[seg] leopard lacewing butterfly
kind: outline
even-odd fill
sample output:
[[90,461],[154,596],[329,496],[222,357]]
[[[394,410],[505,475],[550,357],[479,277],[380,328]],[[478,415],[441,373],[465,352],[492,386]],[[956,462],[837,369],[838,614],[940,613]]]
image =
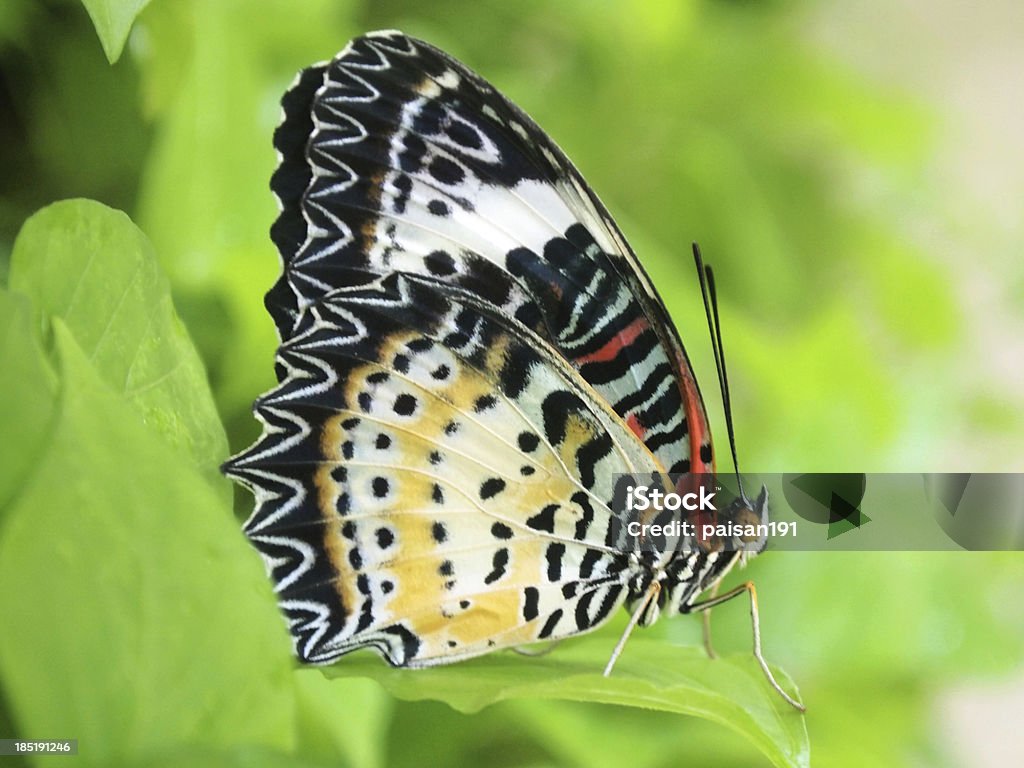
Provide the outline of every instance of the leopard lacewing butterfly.
[[[612,502],[615,476],[714,472],[709,420],[683,345],[656,290],[608,212],[563,152],[526,114],[470,69],[435,47],[397,32],[375,32],[353,40],[333,61],[304,70],[282,100],[284,118],[274,137],[281,161],[271,183],[282,209],[271,233],[283,261],[282,275],[265,298],[282,342],[276,356],[277,386],[254,403],[264,432],[255,444],[226,463],[223,471],[252,490],[256,504],[244,532],[264,558],[301,661],[326,664],[355,649],[373,648],[395,666],[426,667],[594,630],[624,605],[632,617],[604,672],[608,675],[634,626],[652,624],[660,615],[703,611],[745,591],[751,596],[756,655],[771,684],[795,707],[803,708],[779,687],[761,656],[754,589],[749,583],[716,598],[713,592],[726,572],[747,553],[710,547],[637,550],[620,542]],[[733,446],[731,415],[712,276],[695,250]],[[760,519],[766,515],[766,492],[751,501],[741,493],[737,504]]]

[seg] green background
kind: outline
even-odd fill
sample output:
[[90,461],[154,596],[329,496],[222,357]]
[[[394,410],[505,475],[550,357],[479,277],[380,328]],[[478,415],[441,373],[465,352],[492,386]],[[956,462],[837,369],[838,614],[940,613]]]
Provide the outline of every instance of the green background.
[[[261,302],[279,267],[267,233],[276,209],[268,188],[279,97],[299,68],[334,55],[352,35],[394,27],[429,40],[478,70],[530,113],[569,154],[610,209],[663,293],[704,387],[720,449],[724,432],[689,246],[696,239],[717,270],[741,461],[746,472],[1018,471],[1023,457],[1024,268],[1021,261],[1019,153],[959,119],[966,103],[941,76],[949,41],[987,32],[928,6],[873,4],[859,14],[809,2],[618,2],[586,0],[495,2],[168,0],[4,0],[0,19],[0,357],[0,736],[80,738],[79,765],[708,765],[809,764],[825,766],[968,765],[981,753],[953,722],[967,701],[979,712],[1024,687],[1024,559],[1017,553],[768,553],[731,578],[757,581],[766,656],[796,683],[809,710],[806,723],[771,697],[750,658],[749,616],[738,602],[715,612],[716,663],[700,656],[698,620],[665,620],[630,642],[619,681],[594,680],[624,621],[535,661],[507,655],[446,669],[405,674],[361,653],[328,673],[296,669],[259,560],[237,530],[252,501],[216,474],[218,462],[256,437],[251,401],[272,385],[276,337]],[[1004,707],[977,727],[988,749],[1020,735],[999,725],[1014,712]],[[68,197],[99,200],[56,205],[25,222],[37,209]],[[967,150],[987,149],[989,177]],[[997,106],[1013,94],[996,87],[984,103]]]

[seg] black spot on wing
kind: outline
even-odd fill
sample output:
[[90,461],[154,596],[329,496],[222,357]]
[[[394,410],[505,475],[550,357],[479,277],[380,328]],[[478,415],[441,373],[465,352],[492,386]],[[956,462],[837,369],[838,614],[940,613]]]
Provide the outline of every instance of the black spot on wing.
[[615,585],[608,588],[601,603],[597,612],[593,618],[593,624],[601,624],[609,615],[613,608],[624,587],[621,585]]
[[402,139],[403,149],[399,152],[398,161],[399,168],[407,173],[412,174],[419,172],[422,168],[424,158],[427,152],[427,146],[421,137],[413,133],[406,133]]
[[[608,586],[590,590],[582,595],[577,602],[575,612],[575,619],[577,627],[581,631],[598,625],[605,621],[615,606],[624,588],[622,584],[613,584]],[[593,604],[595,600],[603,591],[603,595],[595,610]]]
[[416,399],[413,395],[406,393],[402,393],[396,399],[394,405],[394,412],[399,415],[404,416],[410,416],[415,412],[417,403]]
[[578,630],[583,631],[593,626],[589,614],[589,608],[594,596],[594,591],[590,591],[581,596],[577,602],[575,608],[574,616]]
[[484,579],[484,584],[491,584],[498,580],[505,575],[509,559],[509,551],[506,547],[495,552],[492,561],[492,570]]
[[530,529],[553,534],[555,526],[555,514],[559,508],[559,504],[549,504],[538,513],[527,519],[526,524]]
[[433,339],[425,336],[420,336],[409,341],[406,346],[409,351],[416,353],[421,353],[429,350],[433,348],[435,343]]
[[566,549],[564,544],[557,542],[548,545],[545,554],[547,565],[547,579],[551,582],[556,582],[560,581],[562,572],[562,564]]
[[435,542],[442,543],[446,541],[448,537],[447,529],[443,523],[439,521],[435,521],[431,527],[431,535]]
[[372,600],[366,599],[363,602],[358,623],[356,629],[356,633],[364,631],[372,625],[374,617]]
[[488,500],[496,496],[504,490],[506,486],[505,480],[498,478],[488,478],[481,486],[479,494],[482,500]]
[[542,628],[538,634],[538,638],[543,639],[549,637],[553,632],[563,615],[563,610],[560,608],[554,611],[549,615]]
[[531,621],[537,617],[538,613],[539,591],[536,587],[526,587],[523,593],[524,597],[523,612],[523,616],[526,621]]
[[598,550],[594,549],[588,549],[581,560],[579,574],[582,579],[587,579],[592,576],[595,567],[602,557],[602,553]]
[[518,446],[523,452],[530,453],[534,451],[539,444],[539,437],[533,433],[524,431],[518,435]]
[[579,413],[582,409],[582,404],[577,396],[567,390],[557,390],[546,396],[541,406],[544,423],[544,431],[549,441],[554,444],[560,444],[566,437],[568,421],[572,414]]
[[456,268],[454,260],[451,255],[444,251],[438,250],[427,255],[424,259],[424,263],[428,271],[432,274],[439,277],[443,277],[451,275],[456,272]]
[[529,384],[531,367],[535,364],[537,357],[535,353],[524,345],[516,344],[510,348],[501,373],[501,381],[505,394],[512,398],[518,398]]
[[612,451],[612,438],[606,433],[602,432],[582,446],[576,453],[577,467],[582,485],[587,488],[592,488],[595,483],[595,465]]
[[488,410],[494,407],[497,403],[497,398],[490,394],[479,396],[474,404],[474,411],[480,413]]
[[448,158],[443,156],[438,156],[433,159],[430,166],[430,174],[435,180],[444,185],[451,186],[460,184],[465,179],[465,173],[462,167]]
[[386,634],[393,635],[399,639],[401,653],[389,656],[389,661],[397,666],[403,666],[415,658],[419,650],[421,643],[417,635],[399,623],[388,627],[383,630]]
[[473,150],[480,150],[483,146],[482,140],[477,130],[466,123],[458,120],[454,120],[446,127],[446,132],[449,138],[457,144],[465,148]]
[[371,592],[370,584],[368,576],[364,573],[360,573],[358,576],[356,581],[358,590],[362,595],[369,596]]
[[[578,491],[571,496],[570,500],[577,506],[580,511],[580,515],[576,522],[575,533],[576,540],[586,540],[590,525],[595,518],[595,512],[592,501],[588,495],[582,491]],[[609,526],[609,537],[614,531],[616,526]],[[607,540],[606,545],[612,546]]]

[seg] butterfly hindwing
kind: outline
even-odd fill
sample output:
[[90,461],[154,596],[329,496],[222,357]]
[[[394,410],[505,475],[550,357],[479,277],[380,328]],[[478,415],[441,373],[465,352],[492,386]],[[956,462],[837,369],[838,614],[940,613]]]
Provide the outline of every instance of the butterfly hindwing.
[[466,67],[432,46],[397,33],[375,33],[354,40],[333,62],[305,71],[284,100],[284,120],[274,139],[282,160],[272,185],[283,208],[272,233],[284,259],[284,274],[266,299],[284,341],[294,334],[302,310],[337,288],[365,283],[393,271],[415,273],[461,287],[488,302],[550,342],[671,472],[711,467],[711,450],[704,408],[686,356],[659,297],[604,208],[563,153],[529,117]]
[[245,530],[266,560],[302,659],[322,663],[359,647],[374,646],[394,664],[419,666],[452,661],[503,647],[574,634],[596,627],[638,587],[639,570],[627,554],[611,510],[615,474],[659,471],[658,462],[581,379],[546,343],[471,296],[419,277],[393,273],[361,287],[335,291],[307,309],[277,355],[284,381],[257,403],[256,412],[267,427],[258,444],[232,461],[228,471],[257,492],[257,507]]

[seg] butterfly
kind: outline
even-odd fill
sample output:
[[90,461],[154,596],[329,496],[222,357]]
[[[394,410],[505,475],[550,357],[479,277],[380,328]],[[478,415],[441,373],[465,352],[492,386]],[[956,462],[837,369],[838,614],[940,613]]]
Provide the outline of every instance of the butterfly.
[[[270,183],[281,209],[271,232],[284,268],[264,300],[282,340],[276,356],[277,385],[253,405],[264,432],[254,445],[226,462],[224,472],[253,491],[256,506],[243,530],[266,564],[300,661],[322,665],[356,649],[372,648],[396,667],[427,667],[594,630],[625,605],[631,619],[604,673],[609,674],[634,626],[652,624],[660,615],[703,611],[743,592],[751,596],[756,656],[772,685],[796,708],[803,708],[777,685],[761,653],[752,583],[715,597],[714,589],[732,566],[757,550],[698,539],[686,547],[624,539],[613,501],[617,476],[711,475],[715,464],[707,415],[690,362],[661,298],[609,213],[566,156],[532,119],[473,71],[428,43],[388,30],[355,38],[333,61],[304,69],[282,99],[283,118],[273,140],[281,161]],[[734,443],[712,274],[695,251],[725,401],[730,443]],[[767,492],[751,500],[741,492],[729,514],[766,520]]]

